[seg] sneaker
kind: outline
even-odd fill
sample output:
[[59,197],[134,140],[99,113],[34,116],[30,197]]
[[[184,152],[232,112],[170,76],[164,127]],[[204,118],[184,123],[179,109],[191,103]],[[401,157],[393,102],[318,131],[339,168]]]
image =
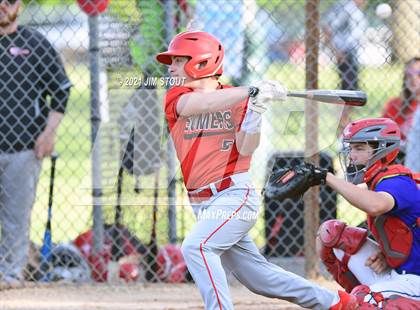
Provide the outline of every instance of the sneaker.
[[351,295],[344,291],[338,291],[339,297],[340,298],[338,303],[331,307],[330,308],[329,310],[351,310],[358,309],[358,304],[357,300],[355,296]]

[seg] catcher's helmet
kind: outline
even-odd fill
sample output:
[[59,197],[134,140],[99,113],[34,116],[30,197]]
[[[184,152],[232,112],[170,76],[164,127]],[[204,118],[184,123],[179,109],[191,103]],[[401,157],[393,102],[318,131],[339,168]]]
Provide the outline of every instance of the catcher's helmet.
[[[356,121],[349,124],[345,127],[342,137],[343,148],[340,152],[340,161],[347,180],[355,184],[366,183],[372,180],[374,176],[384,168],[393,162],[399,151],[401,137],[398,125],[392,120],[388,118],[369,118]],[[350,143],[368,143],[374,146],[373,154],[370,156],[366,165],[360,165],[352,163],[349,157],[350,153]]]
[[[157,55],[156,58],[159,62],[169,65],[172,63],[172,56],[180,56],[191,57],[191,59],[185,64],[184,69],[187,74],[193,78],[199,78],[208,77],[216,75],[221,75],[223,71],[222,67],[224,55],[224,49],[219,40],[209,33],[200,31],[186,31],[175,36],[170,43],[167,51]],[[203,63],[205,64],[200,68],[196,65]]]

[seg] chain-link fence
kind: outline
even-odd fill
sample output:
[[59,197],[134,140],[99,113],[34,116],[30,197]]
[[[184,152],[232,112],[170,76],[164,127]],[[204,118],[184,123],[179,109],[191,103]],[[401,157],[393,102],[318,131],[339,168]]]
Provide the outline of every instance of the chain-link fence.
[[[166,78],[166,68],[155,61],[155,55],[164,50],[175,33],[188,29],[208,31],[220,39],[225,49],[223,83],[248,86],[253,81],[265,79],[279,80],[289,89],[360,89],[368,94],[368,103],[365,107],[348,109],[340,105],[323,104],[294,99],[271,106],[264,118],[261,141],[251,165],[251,172],[256,188],[261,190],[272,167],[291,165],[311,159],[338,175],[342,175],[337,155],[339,134],[346,123],[357,118],[387,116],[396,120],[403,133],[403,151],[400,160],[404,162],[405,146],[418,142],[420,137],[409,134],[412,124],[420,121],[414,117],[419,95],[418,75],[420,62],[409,60],[420,56],[420,0],[373,1],[352,0],[334,1],[306,1],[208,0],[127,0],[111,1],[104,14],[88,18],[74,1],[25,1],[18,18],[20,26],[16,32],[5,33],[6,23],[0,25],[1,62],[0,73],[1,146],[0,155],[0,215],[1,222],[0,281],[6,285],[24,280],[46,282],[60,280],[78,282],[159,281],[178,282],[190,279],[178,247],[195,221],[188,201],[173,146],[169,139],[162,108],[165,91],[174,81]],[[363,225],[365,215],[351,206],[328,187],[321,187],[317,199],[272,201],[263,197],[261,204],[262,211],[251,235],[268,259],[291,258],[294,264],[305,257],[317,264],[313,240],[318,222],[304,224],[307,214],[319,213],[320,221],[337,217],[352,225]],[[33,154],[47,149],[59,122],[47,107],[65,115],[57,130],[55,150],[57,154],[55,177],[51,178],[51,161],[46,157],[41,164]],[[51,254],[45,246],[44,230],[51,212]],[[69,85],[61,70],[60,57],[72,86],[67,108],[63,105]],[[0,1],[0,5],[11,10],[15,1]],[[1,11],[0,20],[13,19]],[[317,108],[313,111],[308,111],[308,104]]]

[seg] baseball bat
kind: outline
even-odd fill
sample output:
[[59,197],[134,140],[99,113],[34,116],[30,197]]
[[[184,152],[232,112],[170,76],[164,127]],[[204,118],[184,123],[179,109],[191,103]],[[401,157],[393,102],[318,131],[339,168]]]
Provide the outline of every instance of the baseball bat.
[[49,273],[52,261],[52,237],[51,224],[52,214],[53,194],[54,190],[55,170],[55,166],[58,155],[54,152],[51,156],[51,163],[50,178],[49,191],[48,210],[47,221],[43,239],[43,243],[41,249],[41,261],[40,268],[43,275],[40,281],[49,281],[50,273]]
[[150,241],[148,247],[149,250],[145,258],[146,263],[148,267],[145,275],[147,281],[157,282],[157,268],[158,270],[157,259],[158,249],[156,232],[157,216],[157,210],[159,190],[159,174],[160,170],[158,167],[155,173],[154,190],[154,198],[152,214],[152,227]]
[[112,261],[117,261],[124,254],[120,254],[123,252],[122,245],[123,247],[122,236],[122,225],[121,221],[122,217],[121,200],[122,189],[123,177],[123,172],[124,170],[123,165],[120,165],[118,172],[117,185],[117,199],[115,209],[114,227],[113,232],[113,241],[111,249],[111,257]]
[[287,96],[291,97],[295,97],[302,98],[328,103],[345,105],[352,106],[364,106],[367,102],[367,95],[363,91],[343,90],[311,90],[297,91],[291,90],[293,91],[288,91]]

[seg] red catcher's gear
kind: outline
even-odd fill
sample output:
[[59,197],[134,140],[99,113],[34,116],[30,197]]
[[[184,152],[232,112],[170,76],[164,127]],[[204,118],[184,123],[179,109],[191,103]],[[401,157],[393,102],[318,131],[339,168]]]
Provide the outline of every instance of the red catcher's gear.
[[352,310],[357,309],[358,303],[356,297],[343,291],[338,291],[339,297],[340,298],[338,303],[333,306],[328,309],[330,310]]
[[[411,251],[413,240],[413,234],[411,228],[400,219],[398,217],[386,215],[381,215],[376,217],[368,216],[368,226],[373,235],[378,242],[381,250],[384,255],[389,266],[396,268],[406,261]],[[409,176],[418,183],[409,169],[401,165],[391,165],[381,171],[375,176],[370,184],[370,189],[373,190],[378,183],[384,179],[401,175]],[[413,225],[420,227],[420,217]]]
[[373,190],[380,181],[384,179],[396,176],[403,175],[409,176],[411,178],[418,184],[420,184],[420,181],[419,174],[413,174],[411,170],[406,167],[402,165],[397,164],[395,165],[391,165],[387,167],[386,167],[382,170],[375,176],[370,184],[369,189]]
[[[158,61],[169,66],[172,62],[172,57],[177,56],[192,57],[184,66],[185,73],[195,79],[217,75],[221,75],[223,71],[222,67],[224,55],[224,49],[219,40],[207,32],[197,31],[186,31],[175,36],[170,43],[167,51],[159,54],[155,57]],[[202,67],[198,66],[203,63]]]
[[[345,127],[342,137],[342,141],[345,145],[353,143],[375,143],[378,145],[373,154],[369,159],[367,164],[363,168],[350,172],[350,161],[346,159],[342,164],[346,169],[346,178],[355,184],[363,183],[368,183],[383,169],[392,163],[399,151],[400,142],[401,138],[400,134],[400,130],[398,126],[393,120],[386,118],[369,118],[356,121],[349,124]],[[348,148],[343,148],[344,152],[340,153],[349,152]],[[347,153],[345,157],[349,157]]]
[[[98,282],[103,282],[107,281],[107,266],[111,258],[111,253],[112,243],[116,241],[111,238],[113,226],[105,225],[105,238],[103,248],[99,253],[94,253],[93,248],[93,233],[91,229],[81,234],[75,239],[73,243],[80,251],[83,257],[87,259],[90,265],[92,272],[92,278]],[[121,228],[122,239],[121,256],[137,254],[144,254],[146,249],[143,245],[138,243],[126,228]],[[120,266],[120,271],[119,273],[120,277],[128,282],[137,280],[139,277],[139,272],[140,268],[137,264],[127,263],[122,263]]]
[[[318,237],[321,242],[320,258],[329,272],[340,285],[348,292],[349,292],[360,283],[350,270],[347,265],[351,255],[357,253],[366,240],[367,236],[367,230],[360,228],[347,226],[344,222],[337,220],[328,220],[321,225],[318,231]],[[342,249],[345,253],[342,261],[338,260],[333,251],[333,248]]]
[[[420,309],[420,300],[417,300],[399,295],[392,295],[386,298],[379,292],[372,292],[368,286],[364,285],[359,285],[352,290],[351,295],[354,295],[357,299],[358,304],[357,309],[362,310],[416,310]],[[368,294],[370,302],[363,301]]]
[[158,253],[156,258],[158,266],[158,270],[157,271],[159,278],[163,281],[170,283],[180,283],[186,281],[187,267],[182,254],[181,249],[178,245],[168,244],[161,248]]

